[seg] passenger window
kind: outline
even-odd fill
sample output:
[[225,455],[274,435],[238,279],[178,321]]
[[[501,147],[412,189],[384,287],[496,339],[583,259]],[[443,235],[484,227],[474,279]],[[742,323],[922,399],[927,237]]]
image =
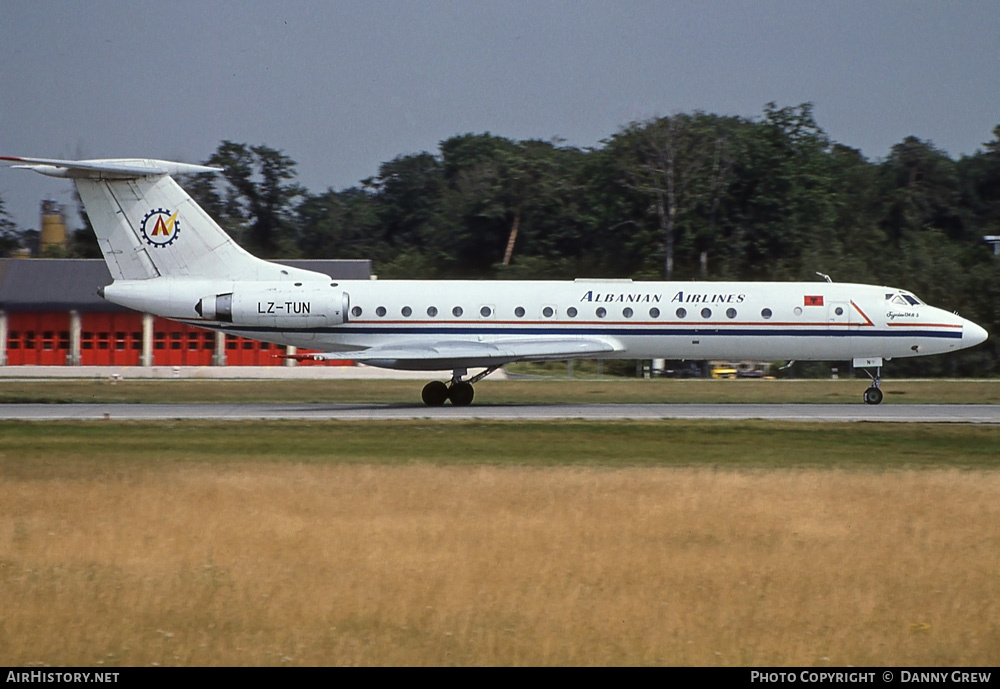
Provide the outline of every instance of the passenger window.
[[405,317],[410,317],[412,313],[412,309],[408,306],[404,306],[401,311],[401,314]]
[[431,306],[427,308],[427,315],[430,317],[434,317],[438,314],[438,310],[435,306]]
[[627,307],[623,310],[623,316],[626,318],[631,318],[633,315],[633,311],[631,308]]
[[524,308],[519,306],[520,307],[516,307],[514,312],[516,317],[520,318],[524,317],[525,313],[525,309]]
[[551,318],[554,314],[554,310],[551,306],[547,306],[545,307],[544,307],[542,312],[544,317],[549,318]]
[[660,316],[660,312],[658,308],[654,307],[652,307],[649,311],[649,316],[654,319],[658,319]]
[[682,307],[677,309],[675,313],[677,318],[681,319],[686,318],[687,312],[685,308]]
[[384,317],[386,314],[386,308],[382,306],[378,306],[376,310],[376,315],[380,317]]
[[769,319],[773,316],[771,309],[767,308],[763,308],[761,312],[761,316],[765,319]]
[[457,318],[462,316],[463,312],[462,308],[458,306],[457,306],[452,309],[452,312],[453,316]]
[[707,308],[703,308],[701,311],[701,316],[706,319],[710,318],[712,316],[712,312],[711,309]]
[[363,312],[362,308],[358,306],[354,306],[351,311],[352,316],[356,318],[360,317],[361,316]]
[[596,314],[598,318],[602,318],[602,319],[606,317],[606,310],[604,307],[600,307],[596,310]]
[[483,306],[480,311],[482,317],[487,318],[492,315],[492,308],[489,306]]
[[729,319],[734,319],[737,315],[737,311],[732,308],[728,308],[726,314]]
[[574,307],[568,307],[567,311],[566,312],[568,317],[573,318],[577,316],[578,312],[576,308]]

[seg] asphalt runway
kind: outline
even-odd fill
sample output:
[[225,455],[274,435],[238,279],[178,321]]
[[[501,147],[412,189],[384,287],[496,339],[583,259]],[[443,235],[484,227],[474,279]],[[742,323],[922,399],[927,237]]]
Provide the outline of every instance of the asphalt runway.
[[238,420],[359,420],[381,421],[406,419],[477,420],[604,420],[705,419],[739,420],[758,419],[800,422],[870,422],[1000,424],[1000,405],[954,405],[774,404],[520,404],[427,407],[417,404],[229,403],[181,404],[0,404],[0,420],[44,421],[49,420],[162,420],[185,419]]

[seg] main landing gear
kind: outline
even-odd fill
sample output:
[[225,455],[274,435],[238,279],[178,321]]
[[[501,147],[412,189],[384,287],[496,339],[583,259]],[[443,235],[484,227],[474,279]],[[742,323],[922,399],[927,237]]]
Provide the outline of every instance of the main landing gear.
[[871,385],[865,390],[863,397],[865,403],[871,405],[878,405],[883,400],[883,394],[880,388],[880,375],[881,367],[877,367],[874,376],[866,369],[865,369],[872,381]]
[[467,406],[472,403],[474,396],[473,384],[484,378],[499,368],[499,366],[493,366],[463,382],[462,377],[468,374],[466,369],[457,369],[453,371],[453,376],[449,384],[439,381],[432,381],[425,385],[421,394],[422,399],[425,404],[432,407],[441,406],[449,399],[454,406]]

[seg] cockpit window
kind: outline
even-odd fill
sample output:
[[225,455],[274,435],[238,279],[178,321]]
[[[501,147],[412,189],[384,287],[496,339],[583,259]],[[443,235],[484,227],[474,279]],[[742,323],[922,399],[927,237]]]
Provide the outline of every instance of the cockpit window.
[[920,305],[922,302],[912,295],[910,294],[900,292],[898,293],[886,293],[886,299],[888,302],[902,306],[913,306]]

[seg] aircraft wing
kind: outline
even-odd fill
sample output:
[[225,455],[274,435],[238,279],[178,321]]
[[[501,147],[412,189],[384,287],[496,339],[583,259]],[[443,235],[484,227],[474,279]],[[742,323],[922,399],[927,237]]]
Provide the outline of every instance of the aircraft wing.
[[408,370],[439,370],[498,366],[516,361],[536,361],[581,358],[621,351],[623,346],[612,338],[541,338],[537,339],[518,339],[484,342],[469,340],[418,341],[373,347],[364,350],[307,355],[303,357],[317,360],[330,359],[347,359],[378,367]]

